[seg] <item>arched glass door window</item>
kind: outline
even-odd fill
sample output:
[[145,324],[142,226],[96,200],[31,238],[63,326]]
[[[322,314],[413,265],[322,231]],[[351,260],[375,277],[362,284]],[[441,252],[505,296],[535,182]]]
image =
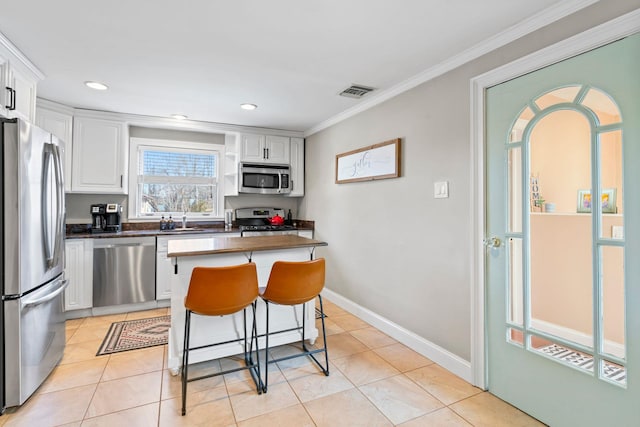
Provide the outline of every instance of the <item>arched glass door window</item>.
[[572,85],[553,89],[534,98],[517,114],[506,138],[508,219],[507,224],[508,284],[507,341],[616,385],[626,386],[626,370],[624,282],[624,223],[622,165],[622,116],[616,103],[605,91],[586,85]]

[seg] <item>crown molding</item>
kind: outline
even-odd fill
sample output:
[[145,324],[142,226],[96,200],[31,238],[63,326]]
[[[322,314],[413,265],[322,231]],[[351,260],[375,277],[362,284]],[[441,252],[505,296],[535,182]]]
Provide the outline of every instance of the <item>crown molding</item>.
[[543,27],[595,3],[600,0],[566,0],[544,10],[479,43],[457,55],[412,77],[407,80],[377,94],[373,94],[361,103],[314,126],[304,132],[304,137],[309,136],[367,110],[417,86],[435,78],[479,57]]
[[220,123],[189,120],[183,120],[161,117],[112,112],[88,109],[70,107],[53,101],[42,98],[37,98],[37,107],[41,107],[79,117],[99,119],[106,119],[126,122],[130,126],[144,127],[148,128],[177,130],[210,133],[222,134],[245,133],[291,137],[303,137],[303,133],[299,131],[295,131],[236,125]]
[[44,79],[45,77],[44,73],[37,67],[7,38],[4,34],[0,33],[0,46],[4,47],[10,54],[18,60],[21,65],[32,73],[36,77],[40,80]]

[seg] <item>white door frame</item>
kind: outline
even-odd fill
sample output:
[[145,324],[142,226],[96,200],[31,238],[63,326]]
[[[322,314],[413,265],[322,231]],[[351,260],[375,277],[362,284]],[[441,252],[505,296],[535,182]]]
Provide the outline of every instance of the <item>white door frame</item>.
[[485,127],[484,94],[486,89],[490,87],[607,44],[640,31],[640,9],[636,10],[536,52],[471,79],[470,86],[471,114],[471,177],[471,205],[474,213],[471,219],[471,240],[472,244],[471,259],[471,371],[473,384],[483,389],[487,386],[485,319],[485,249],[483,241],[486,237],[485,222],[485,160],[484,139]]

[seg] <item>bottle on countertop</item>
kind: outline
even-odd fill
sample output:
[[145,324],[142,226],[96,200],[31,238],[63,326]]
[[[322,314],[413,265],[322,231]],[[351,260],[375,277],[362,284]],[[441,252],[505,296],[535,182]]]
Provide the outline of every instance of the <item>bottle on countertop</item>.
[[285,223],[288,225],[292,225],[293,224],[292,215],[291,209],[289,209],[287,215],[286,214],[286,219]]
[[171,214],[167,222],[167,229],[171,230],[175,229],[175,224],[174,219],[173,221]]
[[160,230],[166,230],[167,228],[167,221],[166,221],[164,216],[162,216],[160,222]]

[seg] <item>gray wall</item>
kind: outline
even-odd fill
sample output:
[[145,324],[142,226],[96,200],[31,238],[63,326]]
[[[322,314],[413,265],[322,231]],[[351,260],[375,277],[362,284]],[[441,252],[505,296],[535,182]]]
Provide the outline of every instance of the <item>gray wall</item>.
[[[105,194],[101,195],[66,193],[67,224],[82,224],[91,222],[90,205],[97,203],[118,203],[123,205],[123,222],[127,222],[128,202],[128,196],[120,194]],[[130,137],[198,142],[218,144],[224,144],[225,136],[221,134],[216,134],[197,132],[147,128],[131,126],[128,133]],[[241,195],[225,198],[225,209],[235,209],[245,207],[275,207],[287,210],[291,209],[295,218],[298,211],[299,198],[276,196],[252,195]]]
[[[327,288],[415,333],[466,360],[470,360],[470,319],[471,273],[469,264],[472,254],[470,227],[473,213],[470,201],[470,79],[481,74],[630,11],[640,6],[637,0],[608,0],[594,5],[400,95],[382,104],[308,137],[306,143],[306,195],[300,207],[302,217],[316,220],[316,237],[329,243],[322,253],[327,259]],[[336,154],[399,137],[402,138],[402,176],[396,179],[338,185],[334,183]],[[449,181],[450,198],[433,199],[433,183],[441,180]]]

